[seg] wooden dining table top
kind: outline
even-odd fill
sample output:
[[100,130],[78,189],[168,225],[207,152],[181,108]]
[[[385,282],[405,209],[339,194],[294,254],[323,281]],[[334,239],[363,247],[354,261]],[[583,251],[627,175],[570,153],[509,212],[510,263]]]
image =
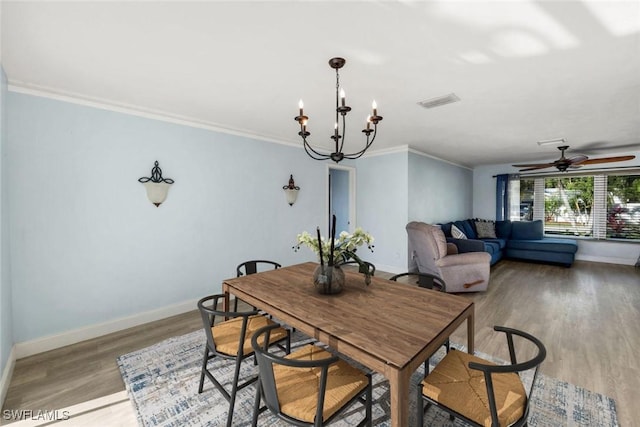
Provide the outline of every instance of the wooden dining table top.
[[234,295],[346,354],[358,353],[359,361],[379,372],[385,363],[399,369],[422,362],[442,344],[464,319],[472,318],[473,302],[467,298],[396,282],[373,276],[369,286],[365,285],[364,276],[356,271],[345,270],[345,286],[341,293],[333,295],[319,294],[314,288],[312,276],[317,263],[309,262],[238,278],[226,279],[223,284],[225,291]]

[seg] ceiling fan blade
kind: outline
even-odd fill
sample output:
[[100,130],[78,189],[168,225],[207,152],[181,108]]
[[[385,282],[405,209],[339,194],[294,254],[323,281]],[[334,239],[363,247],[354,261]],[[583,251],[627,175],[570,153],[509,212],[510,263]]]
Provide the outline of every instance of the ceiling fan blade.
[[597,164],[604,163],[624,161],[631,160],[635,158],[635,155],[626,155],[628,156],[623,156],[609,157],[601,158],[589,159],[581,163],[581,165]]
[[540,164],[521,164],[511,165],[514,167],[530,167],[537,168],[550,167],[554,165],[554,163],[542,163],[544,164],[538,163]]
[[523,172],[535,170],[542,169],[555,166],[552,164],[541,164],[539,165],[531,165],[534,167],[524,168],[526,169],[521,169],[518,171]]
[[567,159],[572,165],[582,164],[589,159],[586,155],[578,155],[571,158]]

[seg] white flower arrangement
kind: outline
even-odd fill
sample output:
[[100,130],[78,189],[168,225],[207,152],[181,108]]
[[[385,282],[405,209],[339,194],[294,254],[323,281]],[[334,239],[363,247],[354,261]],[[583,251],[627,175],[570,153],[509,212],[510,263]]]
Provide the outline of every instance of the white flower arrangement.
[[[297,244],[292,248],[297,252],[303,244],[307,246],[319,256],[322,254],[322,258],[321,263],[325,263],[328,265],[340,265],[352,259],[360,265],[362,272],[368,271],[362,261],[355,253],[358,247],[366,244],[369,250],[373,252],[374,244],[373,246],[374,238],[368,233],[359,227],[351,234],[345,231],[341,232],[337,238],[325,240],[323,237],[314,237],[309,233],[305,231],[297,235]],[[333,256],[331,256],[331,249],[333,245]],[[321,246],[319,243],[320,238]]]

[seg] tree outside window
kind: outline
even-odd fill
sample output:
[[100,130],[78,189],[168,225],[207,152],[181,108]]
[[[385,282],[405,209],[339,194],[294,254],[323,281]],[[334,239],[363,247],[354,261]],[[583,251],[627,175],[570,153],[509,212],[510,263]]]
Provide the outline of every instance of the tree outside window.
[[626,239],[640,239],[640,175],[612,175],[607,177],[607,213],[606,236],[609,238]]

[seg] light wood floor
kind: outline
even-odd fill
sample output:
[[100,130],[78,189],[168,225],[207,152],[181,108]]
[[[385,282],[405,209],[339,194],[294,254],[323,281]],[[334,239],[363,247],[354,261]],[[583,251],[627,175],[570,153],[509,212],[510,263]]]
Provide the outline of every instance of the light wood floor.
[[[635,353],[640,347],[640,268],[598,263],[576,262],[572,268],[503,260],[492,268],[489,290],[484,293],[461,295],[476,302],[476,350],[507,359],[504,337],[492,331],[492,325],[505,325],[528,331],[542,340],[547,347],[548,355],[541,369],[543,373],[609,396],[616,400],[620,426],[635,426],[640,418],[640,362]],[[199,315],[194,311],[23,359],[17,361],[3,410],[52,410],[70,407],[73,425],[136,426],[134,412],[125,400],[124,387],[115,360],[117,356],[153,344],[166,338],[190,332],[201,327]],[[466,327],[464,324],[452,337],[453,341],[466,343]],[[391,276],[383,272],[376,272],[381,277]],[[35,424],[20,422],[15,426]],[[0,425],[8,422],[0,417]]]

